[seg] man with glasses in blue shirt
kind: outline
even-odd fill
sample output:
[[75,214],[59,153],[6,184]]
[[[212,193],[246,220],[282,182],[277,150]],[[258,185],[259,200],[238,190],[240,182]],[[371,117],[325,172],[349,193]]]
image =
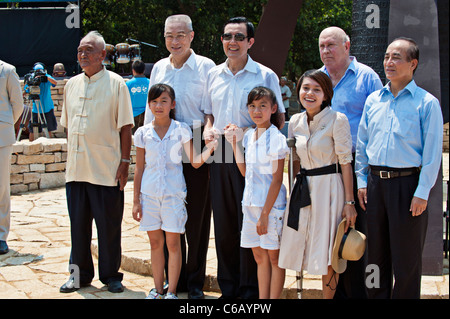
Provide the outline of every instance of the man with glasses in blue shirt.
[[[369,298],[420,298],[422,266],[422,254],[427,228],[427,202],[430,190],[435,184],[440,167],[442,155],[443,125],[442,111],[438,100],[428,92],[417,86],[413,78],[419,59],[419,49],[414,40],[407,38],[397,38],[387,48],[384,60],[384,68],[386,77],[390,82],[380,90],[373,93],[367,99],[358,132],[356,155],[356,171],[358,182],[358,198],[361,205],[367,211],[368,239],[368,263],[379,266],[379,287],[368,288]],[[391,286],[395,277],[395,286]]]

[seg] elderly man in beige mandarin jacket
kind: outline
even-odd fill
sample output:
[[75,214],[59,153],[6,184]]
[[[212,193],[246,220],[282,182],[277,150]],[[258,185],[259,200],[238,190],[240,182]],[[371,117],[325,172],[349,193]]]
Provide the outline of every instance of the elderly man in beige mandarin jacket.
[[10,223],[10,168],[12,145],[15,141],[14,123],[18,120],[23,111],[23,101],[21,88],[18,75],[14,66],[0,60],[0,254],[4,254],[8,252],[8,247],[6,242],[9,231]]

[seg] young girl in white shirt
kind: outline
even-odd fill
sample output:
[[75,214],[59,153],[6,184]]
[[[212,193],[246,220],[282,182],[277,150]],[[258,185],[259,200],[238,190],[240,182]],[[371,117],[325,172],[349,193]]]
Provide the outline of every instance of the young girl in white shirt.
[[242,203],[244,216],[241,234],[241,247],[251,248],[258,268],[259,298],[264,299],[275,299],[280,298],[284,284],[285,270],[278,267],[278,258],[283,217],[286,204],[286,189],[283,183],[283,175],[285,158],[289,151],[284,135],[278,130],[277,123],[278,106],[274,92],[266,87],[256,87],[249,93],[247,105],[250,116],[257,128],[250,128],[244,134],[242,129],[233,124],[229,124],[225,129],[225,137],[232,145],[237,164],[241,173],[245,178],[245,187]]
[[187,217],[185,205],[186,186],[182,170],[182,152],[185,151],[193,167],[198,168],[207,160],[217,145],[217,142],[210,143],[202,154],[197,155],[192,142],[192,134],[188,124],[174,120],[175,100],[175,94],[173,88],[165,84],[155,84],[150,88],[148,96],[148,105],[154,117],[153,121],[141,127],[135,132],[134,141],[136,148],[136,160],[134,184],[133,218],[140,223],[140,230],[148,232],[151,248],[151,259],[155,288],[150,291],[147,299],[163,299],[164,269],[165,262],[164,251],[164,242],[166,242],[169,254],[168,267],[169,286],[165,299],[176,299],[176,289],[181,268],[181,257],[180,234],[184,233]]

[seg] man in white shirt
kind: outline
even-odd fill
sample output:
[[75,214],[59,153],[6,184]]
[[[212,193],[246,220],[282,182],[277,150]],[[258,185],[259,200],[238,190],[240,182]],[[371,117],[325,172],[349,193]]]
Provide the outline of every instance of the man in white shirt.
[[[191,18],[186,15],[174,15],[166,18],[164,35],[167,49],[170,53],[169,57],[160,60],[154,65],[150,78],[150,87],[155,84],[162,83],[168,84],[174,89],[176,102],[175,113],[175,120],[186,123],[193,129],[193,138],[197,153],[201,153],[201,148],[205,147],[202,138],[203,125],[205,121],[205,115],[201,107],[208,71],[215,66],[214,62],[208,58],[196,54],[190,47],[194,37]],[[186,156],[183,156],[183,172],[186,182],[187,190],[186,205],[188,217],[186,225],[186,236],[188,247],[188,255],[186,261],[186,248],[184,235],[181,236],[181,243],[183,259],[179,282],[177,291],[188,290],[188,298],[193,299],[200,299],[205,298],[202,289],[204,285],[206,266],[206,260],[210,233],[211,205],[209,190],[209,164],[205,164],[197,169],[193,168]],[[146,108],[144,125],[152,121],[153,116],[150,110]]]
[[[231,123],[245,129],[254,124],[249,115],[247,108],[247,100],[248,94],[255,86],[263,86],[268,87],[274,91],[277,97],[278,105],[281,113],[285,112],[281,95],[278,76],[270,69],[252,60],[248,53],[254,42],[254,25],[242,16],[227,21],[221,38],[224,51],[227,57],[226,62],[213,68],[209,73],[206,88],[206,92],[202,106],[207,115],[204,136],[207,143],[215,138],[219,138],[219,146],[214,153],[214,160],[211,164],[211,197],[213,210],[214,226],[218,264],[218,280],[223,298],[258,298],[257,269],[251,249],[245,248],[240,248],[240,232],[242,225],[242,207],[241,203],[244,189],[244,180],[235,162],[232,149],[223,136],[225,126]],[[284,123],[284,114],[280,114],[281,128]]]

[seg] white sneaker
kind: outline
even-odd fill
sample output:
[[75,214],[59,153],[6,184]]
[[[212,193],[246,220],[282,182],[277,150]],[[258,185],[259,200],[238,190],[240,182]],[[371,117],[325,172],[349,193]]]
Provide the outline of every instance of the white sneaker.
[[174,294],[170,292],[168,292],[165,297],[164,299],[178,299],[178,297]]
[[151,289],[147,297],[145,298],[148,299],[164,299],[164,295],[158,293],[156,289],[157,288],[152,288],[154,289]]

